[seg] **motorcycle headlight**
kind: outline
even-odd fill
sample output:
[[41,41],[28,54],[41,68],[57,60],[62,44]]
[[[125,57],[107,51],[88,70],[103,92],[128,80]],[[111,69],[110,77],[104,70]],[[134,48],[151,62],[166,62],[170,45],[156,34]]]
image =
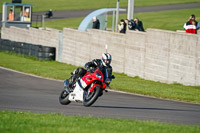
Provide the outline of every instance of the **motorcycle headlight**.
[[96,75],[99,79],[103,80],[103,78],[97,71]]

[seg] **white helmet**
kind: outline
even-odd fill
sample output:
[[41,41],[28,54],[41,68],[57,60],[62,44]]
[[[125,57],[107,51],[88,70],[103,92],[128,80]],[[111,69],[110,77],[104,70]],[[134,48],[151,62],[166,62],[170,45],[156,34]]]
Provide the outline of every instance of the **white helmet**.
[[109,66],[111,62],[112,58],[110,54],[108,53],[103,53],[101,59],[102,62],[104,66]]

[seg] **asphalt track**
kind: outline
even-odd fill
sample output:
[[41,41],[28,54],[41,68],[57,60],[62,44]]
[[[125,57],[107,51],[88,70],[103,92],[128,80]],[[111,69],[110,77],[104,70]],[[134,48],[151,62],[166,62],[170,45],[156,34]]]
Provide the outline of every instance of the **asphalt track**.
[[72,103],[69,105],[59,105],[58,98],[60,93],[63,87],[63,82],[61,81],[46,79],[17,72],[6,69],[0,67],[0,110],[8,110],[27,111],[39,113],[62,113],[66,115],[87,116],[101,117],[116,118],[128,119],[139,120],[152,120],[166,123],[170,123],[190,125],[200,125],[200,105],[166,100],[157,99],[153,98],[136,95],[131,94],[121,93],[110,91],[98,99],[97,102],[90,107],[85,107],[80,103]]
[[[188,9],[194,8],[198,8],[200,7],[200,3],[187,3],[185,4],[178,4],[166,5],[150,6],[138,7],[134,7],[134,13],[151,12],[164,11],[171,10]],[[71,10],[57,11],[53,11],[53,17],[49,18],[45,18],[45,21],[57,19],[68,19],[72,18],[85,17],[96,9],[91,9],[89,10]],[[33,22],[36,22],[41,23],[42,21],[42,15],[46,13],[44,12],[33,12],[32,19]],[[0,21],[2,20],[2,15],[0,12]],[[0,29],[2,25],[0,22],[0,27]],[[121,12],[124,13],[128,13],[126,12]]]
[[[136,7],[134,9],[134,13],[151,12],[163,11],[172,10],[189,9],[194,8],[198,8],[200,7],[200,3],[185,3],[187,4],[182,4],[166,5],[152,6]],[[67,19],[72,18],[85,17],[92,12],[98,9],[92,9],[90,10],[73,10],[57,11],[53,11],[54,16],[49,19],[48,18],[45,20],[58,19]],[[46,13],[44,12],[35,12],[37,13],[33,13],[33,21],[36,21],[37,17],[38,15],[38,17]],[[121,13],[126,13],[127,15],[127,12],[123,12]],[[41,19],[39,18],[38,18],[39,20]],[[112,12],[111,13],[112,15]]]
[[[164,5],[152,6],[136,7],[134,9],[134,13],[151,12],[164,11],[171,10],[188,9],[194,8],[198,8],[200,7],[200,3],[187,3],[185,4],[180,4]],[[89,10],[73,10],[57,11],[53,11],[54,16],[49,19],[47,17],[46,20],[59,19],[67,19],[71,18],[86,17],[87,15],[97,9],[91,9]],[[45,14],[45,12],[33,12],[33,21],[42,21],[41,15]],[[0,13],[0,20],[2,19],[2,15]],[[0,26],[1,28],[1,24],[0,22]],[[126,13],[128,12],[123,12]]]

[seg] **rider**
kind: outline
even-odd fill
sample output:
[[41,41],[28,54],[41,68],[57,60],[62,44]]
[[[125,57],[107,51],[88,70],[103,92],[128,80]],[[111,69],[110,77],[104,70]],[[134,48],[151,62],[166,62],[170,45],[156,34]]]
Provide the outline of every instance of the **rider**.
[[68,80],[69,84],[68,82],[68,87],[71,88],[74,83],[75,83],[78,78],[84,76],[87,71],[90,72],[94,72],[97,68],[98,67],[103,74],[104,78],[104,82],[105,81],[108,79],[112,80],[112,67],[110,65],[112,58],[110,54],[108,53],[103,53],[101,59],[95,59],[90,62],[86,63],[85,65],[86,71],[84,68],[80,68],[80,67],[74,70],[74,72],[73,72],[71,77]]

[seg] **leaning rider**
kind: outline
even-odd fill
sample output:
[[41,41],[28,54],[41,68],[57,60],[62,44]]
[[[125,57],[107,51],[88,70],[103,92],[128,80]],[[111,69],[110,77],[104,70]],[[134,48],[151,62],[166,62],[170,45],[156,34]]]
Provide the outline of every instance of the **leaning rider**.
[[81,77],[85,75],[87,71],[90,72],[94,72],[97,68],[103,73],[104,77],[104,81],[109,80],[107,79],[111,80],[112,78],[111,79],[112,73],[112,67],[110,65],[112,58],[110,54],[108,53],[103,53],[101,59],[95,59],[90,62],[86,63],[85,65],[86,71],[84,68],[80,68],[80,67],[74,70],[74,72],[73,72],[71,77],[68,80],[69,84],[68,82],[68,87],[71,88],[72,88],[73,85],[79,77]]

